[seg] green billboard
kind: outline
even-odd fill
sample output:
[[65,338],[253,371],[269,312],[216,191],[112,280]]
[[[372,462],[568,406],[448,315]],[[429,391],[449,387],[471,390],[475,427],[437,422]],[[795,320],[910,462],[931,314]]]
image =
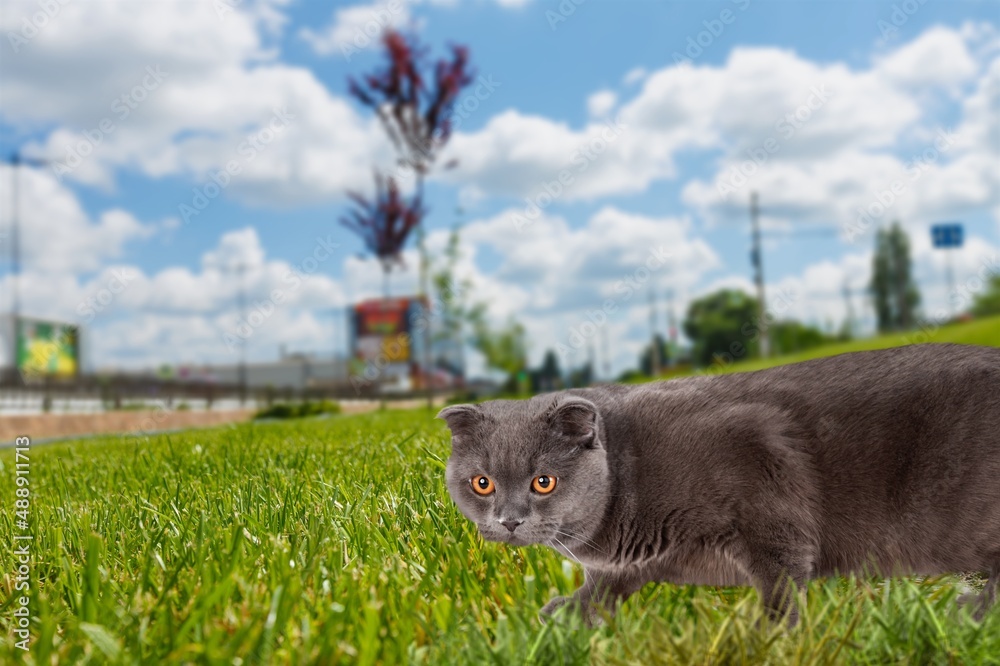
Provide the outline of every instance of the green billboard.
[[21,318],[16,321],[16,368],[24,377],[76,377],[80,368],[79,333],[75,325],[47,321]]

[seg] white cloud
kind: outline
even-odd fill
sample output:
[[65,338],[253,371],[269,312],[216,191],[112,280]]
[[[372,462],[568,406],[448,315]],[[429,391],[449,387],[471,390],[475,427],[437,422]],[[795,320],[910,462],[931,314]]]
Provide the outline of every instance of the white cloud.
[[607,116],[614,108],[618,99],[617,95],[614,91],[608,90],[601,90],[588,97],[587,102],[588,111],[591,116],[595,118],[602,118]]
[[626,85],[631,85],[642,81],[648,76],[648,71],[642,67],[637,67],[628,71],[623,78],[623,83]]
[[[369,172],[356,166],[386,155],[381,132],[374,122],[358,115],[343,97],[331,94],[309,69],[281,64],[258,31],[265,3],[241,5],[220,19],[210,4],[92,2],[68,4],[16,57],[5,60],[3,119],[24,129],[53,128],[39,144],[44,154],[64,164],[85,151],[81,164],[64,177],[111,188],[119,169],[135,170],[154,178],[178,173],[202,181],[234,159],[243,169],[226,190],[226,196],[271,203],[306,202],[339,198],[346,189],[364,187],[370,179]],[[277,112],[293,119],[279,136],[252,150],[246,146],[266,133]],[[21,15],[37,5],[29,1],[5,10],[0,28],[5,32],[16,27]]]
[[[510,109],[494,117],[479,131],[456,135],[451,147],[460,167],[441,178],[464,185],[474,184],[480,193],[537,199],[568,168],[573,181],[556,198],[569,201],[645,191],[654,181],[679,177],[674,160],[681,150],[718,151],[718,168],[709,182],[695,177],[683,184],[683,201],[709,222],[732,214],[734,205],[742,212],[751,189],[762,190],[774,220],[846,225],[885,188],[902,177],[907,190],[894,205],[892,215],[923,220],[950,210],[995,209],[998,205],[997,161],[1000,142],[996,60],[983,66],[984,41],[993,33],[964,28],[933,27],[912,41],[877,57],[867,69],[812,61],[789,50],[767,47],[739,47],[720,65],[673,65],[651,72],[636,70],[626,78],[643,83],[639,93],[618,103],[613,91],[599,90],[587,100],[591,116],[614,105],[623,132],[592,160],[579,157],[602,127],[592,122],[580,128]],[[943,91],[960,97],[962,119],[954,144],[920,167],[920,178],[909,179],[916,159],[933,147],[939,132],[956,130],[937,121],[939,108],[927,101]],[[737,171],[751,172],[728,198],[720,195],[721,185],[732,185]],[[974,91],[961,98],[971,84]]]
[[[216,247],[203,254],[199,271],[175,265],[150,274],[133,265],[111,263],[87,279],[67,271],[42,273],[38,267],[28,266],[21,282],[23,310],[26,314],[82,324],[88,341],[88,366],[153,367],[165,362],[220,363],[235,359],[233,340],[250,331],[247,345],[250,358],[273,359],[280,345],[317,350],[331,349],[329,313],[347,303],[340,283],[327,274],[345,258],[336,251],[323,250],[325,238],[304,243],[300,260],[293,262],[266,257],[255,230],[248,228],[223,234]],[[245,294],[248,317],[242,320],[239,303],[241,289]],[[233,262],[251,262],[239,280]],[[9,293],[10,277],[0,279],[0,288]]]
[[[20,174],[22,274],[18,282],[22,314],[78,323],[84,325],[90,366],[116,365],[150,367],[165,362],[218,360],[230,352],[223,334],[235,332],[239,291],[244,287],[250,311],[266,314],[251,335],[249,347],[252,358],[273,358],[279,345],[286,343],[299,348],[328,349],[330,325],[322,314],[347,302],[340,282],[328,276],[346,257],[333,235],[304,239],[292,261],[268,257],[254,228],[249,227],[222,234],[216,246],[203,252],[198,268],[174,265],[150,273],[128,261],[128,253],[137,243],[152,242],[170,224],[141,222],[122,210],[112,209],[92,217],[85,212],[74,194],[47,172],[22,167]],[[10,201],[10,167],[0,165],[0,200]],[[9,273],[0,278],[0,293],[10,298],[13,278]],[[0,229],[10,229],[9,206],[0,208]],[[235,268],[240,264],[247,266],[242,280],[238,279]],[[4,248],[10,238],[4,233]]]
[[410,19],[409,3],[405,0],[386,0],[367,4],[352,5],[335,9],[330,24],[316,32],[310,28],[303,28],[299,34],[313,49],[318,54],[325,56],[338,51],[349,60],[356,53],[373,45],[378,45],[386,30],[399,28],[406,25]]
[[[782,157],[797,155],[814,159],[840,152],[846,147],[867,148],[888,146],[921,116],[918,104],[904,93],[888,85],[872,72],[853,72],[842,64],[818,65],[787,51],[770,48],[739,48],[720,66],[671,66],[648,75],[638,95],[620,104],[618,118],[626,130],[591,162],[587,175],[565,195],[568,200],[642,191],[654,180],[676,177],[674,156],[683,149],[722,149],[737,154],[760,146],[768,137],[791,131],[795,140],[785,143]],[[508,110],[491,119],[481,131],[456,135],[451,151],[462,160],[448,179],[476,183],[496,194],[530,195],[568,166],[603,128],[597,123],[578,129],[548,119]],[[588,101],[592,111],[609,108],[610,91],[601,91]],[[794,114],[813,116],[808,124],[800,122]]]
[[[709,273],[719,266],[719,258],[706,242],[693,234],[689,221],[682,218],[653,218],[606,206],[592,215],[583,226],[573,228],[562,218],[544,214],[518,235],[511,226],[511,209],[489,218],[474,221],[463,227],[462,240],[469,253],[462,276],[473,280],[476,299],[489,302],[491,315],[500,323],[512,314],[528,328],[533,363],[539,362],[546,349],[569,350],[565,363],[582,364],[590,346],[600,349],[602,334],[584,323],[604,318],[602,327],[616,342],[615,370],[620,370],[626,356],[638,351],[637,330],[648,330],[648,304],[651,293],[662,302],[668,290],[676,292],[679,302]],[[477,267],[479,254],[489,253],[500,258],[499,264],[489,272]]]
[[[17,175],[19,186],[19,198],[20,246],[23,266],[40,273],[76,273],[96,270],[110,260],[120,257],[128,243],[150,237],[155,233],[156,224],[142,223],[129,213],[119,209],[111,209],[93,219],[85,212],[76,197],[64,187],[48,172],[22,166]],[[0,165],[0,198],[5,202],[12,202],[10,165]],[[5,205],[0,210],[0,228],[8,230],[11,224],[11,206]]]
[[[323,56],[338,52],[349,61],[357,53],[378,44],[387,30],[407,27],[414,23],[411,8],[423,4],[446,7],[453,7],[460,4],[460,0],[376,0],[372,2],[349,5],[335,9],[329,23],[318,30],[306,27],[299,31],[299,37],[311,46],[314,52]],[[526,6],[532,0],[496,0],[496,4],[505,8],[516,9]]]
[[942,27],[932,27],[910,42],[876,60],[876,69],[889,81],[895,84],[918,89],[929,87],[956,88],[977,73],[978,68],[964,37],[960,32]]

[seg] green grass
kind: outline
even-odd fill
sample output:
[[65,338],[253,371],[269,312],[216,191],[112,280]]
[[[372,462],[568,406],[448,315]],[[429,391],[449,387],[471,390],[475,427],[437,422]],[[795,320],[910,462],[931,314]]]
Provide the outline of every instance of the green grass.
[[[40,446],[30,452],[33,548],[32,653],[24,658],[11,640],[12,577],[0,584],[0,663],[141,663],[268,664],[272,663],[611,664],[776,664],[999,663],[1000,612],[993,612],[980,625],[955,611],[958,580],[871,582],[828,581],[811,584],[803,621],[795,631],[753,629],[760,616],[752,590],[648,586],[626,604],[611,625],[588,631],[569,621],[542,625],[535,614],[551,595],[571,593],[583,573],[546,547],[519,549],[484,542],[449,501],[442,476],[449,443],[444,426],[422,410],[260,424],[169,434],[128,442],[108,439]],[[2,482],[2,533],[13,534],[14,483]],[[13,480],[13,451],[0,451],[0,474]],[[9,547],[0,556],[3,572],[15,570]]]
[[[889,348],[910,344],[933,343],[949,343],[991,346],[1000,346],[1000,315],[967,322],[952,323],[942,326],[928,325],[910,332],[889,334],[818,347],[799,353],[781,355],[766,359],[754,359],[724,363],[715,363],[707,368],[671,374],[667,379],[693,374],[720,374],[751,371],[845,353]],[[637,378],[636,383],[651,381],[649,378]]]

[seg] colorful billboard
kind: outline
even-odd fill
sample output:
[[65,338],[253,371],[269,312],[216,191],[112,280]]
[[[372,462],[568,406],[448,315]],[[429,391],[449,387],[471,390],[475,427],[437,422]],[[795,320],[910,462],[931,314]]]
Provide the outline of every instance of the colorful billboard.
[[80,369],[80,358],[79,331],[75,325],[48,321],[20,318],[15,322],[16,330],[15,355],[16,368],[25,378],[44,377],[55,377],[68,378],[78,376]]
[[356,304],[353,309],[352,325],[353,353],[354,357],[369,361],[379,360],[383,363],[408,363],[414,360],[412,320],[421,313],[422,303],[418,298],[394,298],[392,299],[374,299]]

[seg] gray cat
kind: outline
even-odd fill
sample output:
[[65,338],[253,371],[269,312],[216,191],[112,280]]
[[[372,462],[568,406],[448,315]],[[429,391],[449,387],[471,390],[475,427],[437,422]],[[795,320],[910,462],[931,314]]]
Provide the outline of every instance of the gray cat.
[[1000,578],[1000,348],[932,344],[842,355],[749,373],[564,391],[521,401],[501,400],[449,407],[439,412],[452,432],[452,452],[446,471],[450,496],[486,539],[518,545],[545,544],[585,566],[586,581],[571,598],[555,597],[541,611],[545,615],[570,602],[591,625],[649,581],[723,586],[756,585],[769,617],[798,621],[793,590],[812,578],[854,573],[886,576],[988,571],[986,590],[967,599],[980,620],[994,600]]

